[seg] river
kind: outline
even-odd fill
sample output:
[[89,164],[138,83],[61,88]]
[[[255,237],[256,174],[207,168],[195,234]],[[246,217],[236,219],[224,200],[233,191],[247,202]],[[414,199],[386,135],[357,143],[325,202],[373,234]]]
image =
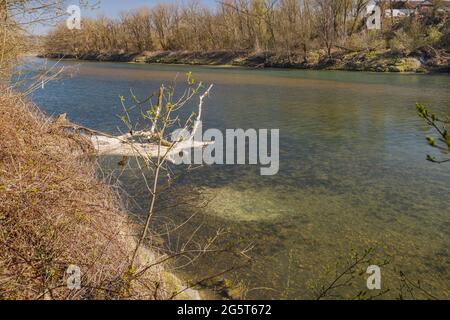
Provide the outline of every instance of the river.
[[[210,198],[207,207],[191,205],[163,212],[153,228],[160,230],[162,220],[180,224],[196,212],[186,226],[165,239],[164,246],[175,250],[190,239],[190,245],[212,236],[219,227],[228,231],[219,241],[219,245],[252,246],[253,263],[224,276],[246,287],[245,298],[290,299],[315,298],[314,288],[333,278],[334,270],[340,268],[352,251],[361,252],[370,247],[375,248],[375,261],[389,260],[389,264],[382,267],[382,289],[391,289],[384,297],[397,298],[401,285],[400,270],[437,297],[450,298],[449,256],[450,224],[450,165],[438,165],[425,161],[426,154],[432,151],[426,144],[425,137],[429,130],[415,112],[415,102],[423,102],[439,113],[450,115],[450,75],[386,74],[351,72],[268,69],[262,70],[216,67],[152,65],[66,61],[60,64],[73,68],[71,76],[48,84],[31,95],[33,99],[49,116],[66,112],[70,120],[95,129],[115,133],[122,127],[117,114],[121,114],[120,95],[130,97],[130,90],[141,99],[156,90],[162,82],[170,82],[178,75],[180,83],[187,72],[192,71],[196,79],[216,85],[205,103],[203,127],[223,130],[231,128],[280,128],[280,170],[276,176],[260,176],[259,166],[205,166],[185,175],[176,183],[181,190],[195,190]],[[120,184],[130,197],[126,200],[131,211],[138,215],[145,211],[148,194],[132,165],[120,174]],[[178,271],[193,279],[220,272],[236,261],[235,256],[223,255],[207,255]],[[352,285],[339,291],[340,296],[350,298],[365,288],[364,280],[356,280]],[[103,160],[104,170],[110,170],[116,161]]]

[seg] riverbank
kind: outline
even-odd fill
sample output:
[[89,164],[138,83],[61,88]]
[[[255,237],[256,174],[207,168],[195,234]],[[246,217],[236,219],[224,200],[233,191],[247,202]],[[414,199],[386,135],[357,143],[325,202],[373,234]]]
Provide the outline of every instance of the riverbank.
[[[104,182],[97,174],[96,163],[91,142],[82,136],[62,129],[61,124],[66,121],[63,116],[54,121],[46,117],[20,94],[3,88],[0,97],[0,133],[3,138],[0,142],[0,241],[0,299],[169,299],[175,292],[184,291],[175,298],[200,299],[196,290],[184,290],[182,281],[158,263],[165,256],[153,249],[143,248],[135,261],[134,270],[130,270],[130,258],[136,246],[137,227],[122,206],[116,190]],[[75,276],[79,270],[80,288]],[[148,265],[155,265],[147,271],[141,273]]]
[[306,55],[299,53],[293,53],[288,56],[271,52],[221,51],[200,52],[196,51],[150,51],[129,53],[125,52],[93,52],[75,55],[70,53],[53,53],[38,55],[41,57],[57,59],[72,59],[97,61],[170,64],[205,65],[216,65],[237,66],[255,68],[281,68],[327,70],[363,71],[374,72],[413,72],[417,73],[438,72],[446,73],[450,71],[450,55],[444,51],[439,51],[430,47],[422,49],[410,55],[404,55],[387,50],[355,52],[344,50],[334,52],[330,58],[322,51],[311,52]]

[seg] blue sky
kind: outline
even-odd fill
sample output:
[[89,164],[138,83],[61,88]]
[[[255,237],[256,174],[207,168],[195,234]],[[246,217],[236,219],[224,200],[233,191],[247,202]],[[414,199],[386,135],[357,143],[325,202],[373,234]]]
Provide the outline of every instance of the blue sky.
[[89,15],[96,15],[100,13],[104,14],[109,17],[113,17],[118,15],[122,11],[124,11],[145,6],[151,6],[157,3],[161,3],[169,1],[145,0],[100,0],[100,8],[91,12],[85,12]]
[[[181,0],[171,0],[167,1],[161,0],[100,0],[100,8],[86,14],[95,16],[100,13],[104,14],[109,17],[113,17],[118,15],[122,11],[130,10],[144,6],[150,6],[154,5],[158,3],[173,2],[184,2]],[[200,0],[201,3],[211,5],[215,4],[215,0]]]

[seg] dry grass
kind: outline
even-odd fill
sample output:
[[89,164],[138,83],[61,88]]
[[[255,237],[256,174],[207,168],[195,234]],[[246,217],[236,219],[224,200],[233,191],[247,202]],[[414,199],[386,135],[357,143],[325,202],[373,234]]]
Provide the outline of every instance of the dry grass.
[[[129,233],[131,223],[122,209],[115,192],[95,177],[95,158],[89,156],[90,143],[81,136],[65,132],[58,128],[58,124],[47,119],[33,106],[16,93],[3,89],[0,100],[0,299],[104,299],[165,298],[166,294],[161,283],[161,267],[152,268],[138,279],[131,281],[133,272],[128,270],[130,256],[134,248],[135,240]],[[78,265],[82,273],[82,290],[71,290],[67,289],[68,265]],[[141,266],[154,262],[156,256],[146,250],[138,260]]]

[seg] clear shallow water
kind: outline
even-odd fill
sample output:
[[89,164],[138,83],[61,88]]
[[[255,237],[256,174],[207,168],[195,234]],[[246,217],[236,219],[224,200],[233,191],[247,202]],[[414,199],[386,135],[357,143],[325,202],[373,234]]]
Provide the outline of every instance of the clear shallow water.
[[[428,130],[415,113],[415,103],[419,101],[427,104],[438,113],[450,114],[450,77],[443,75],[407,75],[291,70],[251,70],[206,67],[64,62],[78,68],[72,78],[50,84],[32,96],[47,114],[67,113],[72,121],[104,131],[117,132],[120,122],[116,115],[121,112],[118,95],[129,96],[129,89],[142,98],[156,90],[162,81],[171,81],[178,72],[181,79],[186,72],[193,71],[196,79],[216,85],[206,104],[204,123],[205,128],[280,128],[280,173],[272,177],[261,177],[257,166],[220,166],[204,167],[181,179],[180,187],[197,188],[214,197],[210,204],[201,210],[179,236],[177,243],[202,224],[197,236],[206,238],[219,227],[226,227],[230,232],[222,242],[253,243],[255,247],[251,254],[255,263],[229,276],[251,288],[266,288],[251,290],[247,298],[311,298],[312,294],[307,285],[313,279],[318,279],[326,266],[332,266],[352,249],[377,248],[377,258],[391,260],[383,271],[383,287],[393,290],[387,295],[393,297],[399,286],[398,269],[406,272],[412,280],[420,279],[424,287],[438,297],[449,298],[450,268],[448,247],[450,238],[450,166],[430,164],[424,160],[429,149],[423,139]],[[127,169],[121,177],[122,185],[136,198],[132,209],[139,213],[145,205],[146,193],[135,171]],[[233,261],[228,256],[202,259],[184,272],[195,274],[210,274],[225,269]],[[182,221],[191,215],[194,209],[184,208],[171,212],[170,220]],[[342,293],[351,296],[366,288],[360,283]]]

